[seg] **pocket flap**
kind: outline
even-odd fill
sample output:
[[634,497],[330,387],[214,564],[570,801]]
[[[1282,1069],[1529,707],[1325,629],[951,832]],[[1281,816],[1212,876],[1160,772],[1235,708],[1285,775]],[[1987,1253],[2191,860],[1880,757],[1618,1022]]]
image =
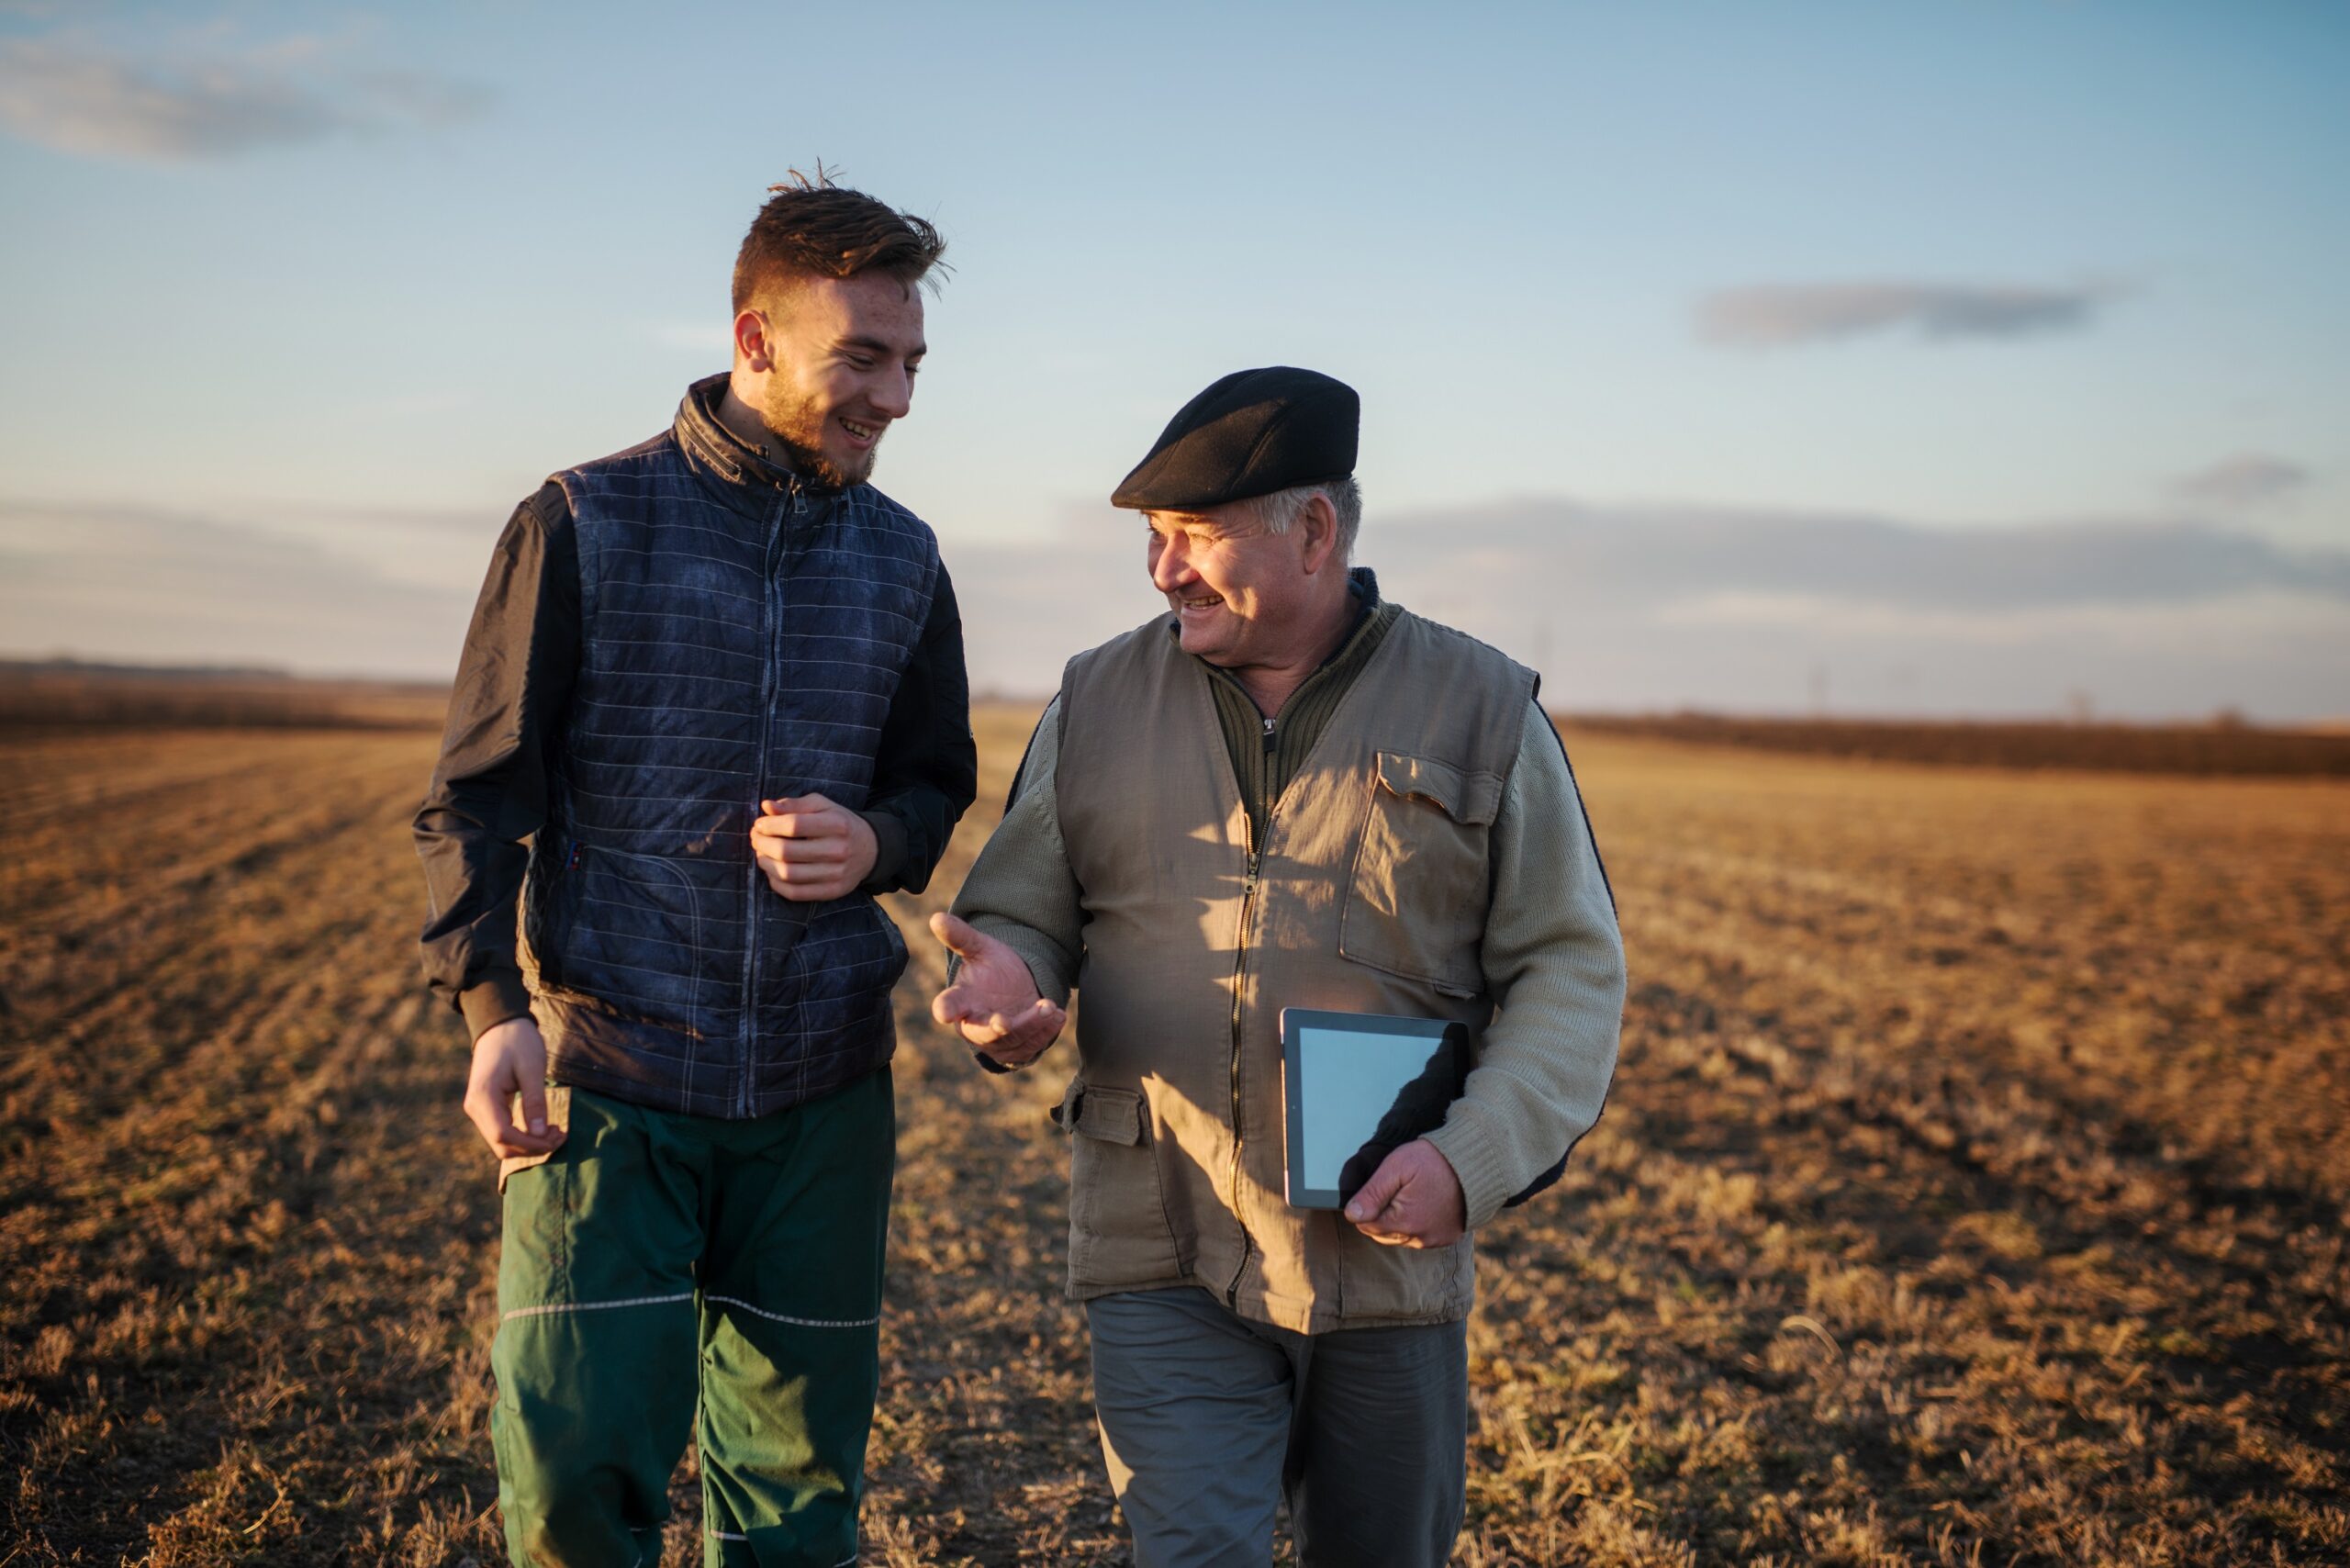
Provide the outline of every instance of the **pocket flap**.
[[1377,756],[1381,783],[1396,796],[1427,800],[1457,822],[1469,825],[1489,825],[1497,814],[1503,782],[1499,775],[1484,772],[1465,772],[1436,758],[1382,751]]
[[1102,1141],[1130,1147],[1142,1142],[1143,1096],[1136,1091],[1101,1088],[1073,1079],[1051,1118],[1066,1132],[1073,1132]]
[[[569,1085],[551,1083],[545,1087],[548,1127],[568,1130],[571,1092]],[[546,1163],[561,1149],[559,1145],[558,1149],[541,1154],[520,1156],[501,1159],[497,1185],[500,1193],[504,1192],[509,1178],[517,1172]],[[517,1095],[509,1112],[519,1121],[520,1116],[520,1099]]]

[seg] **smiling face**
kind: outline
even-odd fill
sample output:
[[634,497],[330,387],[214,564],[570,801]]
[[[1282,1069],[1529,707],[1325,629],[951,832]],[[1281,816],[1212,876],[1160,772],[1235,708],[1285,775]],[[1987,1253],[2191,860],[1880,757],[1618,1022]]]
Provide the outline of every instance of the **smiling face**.
[[873,471],[878,442],[891,422],[909,413],[914,380],[926,351],[921,295],[918,286],[875,272],[844,279],[823,277],[797,280],[789,289],[737,314],[734,392],[756,411],[803,476],[834,488],[864,482]]
[[1343,564],[1336,555],[1329,508],[1318,497],[1283,533],[1270,533],[1259,520],[1253,502],[1237,502],[1201,512],[1146,511],[1151,579],[1176,613],[1182,650],[1242,676],[1245,685],[1285,692],[1323,657],[1344,625],[1347,599]]

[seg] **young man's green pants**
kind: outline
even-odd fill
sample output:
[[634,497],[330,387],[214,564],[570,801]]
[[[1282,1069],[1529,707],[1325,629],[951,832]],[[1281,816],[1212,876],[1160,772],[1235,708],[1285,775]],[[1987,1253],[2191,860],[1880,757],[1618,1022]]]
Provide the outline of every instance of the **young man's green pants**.
[[832,1095],[761,1118],[733,1122],[658,1112],[576,1089],[569,1093],[567,1141],[546,1163],[515,1171],[506,1182],[492,1428],[510,1559],[532,1568],[616,1568],[657,1562],[668,1483],[690,1431],[699,1441],[706,1563],[832,1567],[855,1560],[864,1455],[878,1383],[878,1323],[895,1138],[891,1081],[887,1068]]

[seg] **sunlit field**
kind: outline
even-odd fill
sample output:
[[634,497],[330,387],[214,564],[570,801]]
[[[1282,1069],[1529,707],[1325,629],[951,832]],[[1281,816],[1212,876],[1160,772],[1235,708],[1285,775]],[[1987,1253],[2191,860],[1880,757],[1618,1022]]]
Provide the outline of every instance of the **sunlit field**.
[[[2350,1553],[2350,781],[1965,767],[1783,754],[1568,731],[1620,902],[1633,975],[1623,1060],[1608,1111],[1557,1189],[1484,1232],[1472,1350],[1475,1423],[1463,1563],[2324,1563]],[[0,728],[0,1563],[486,1563],[502,1561],[486,1428],[496,1244],[493,1165],[458,1111],[464,1042],[421,991],[411,950],[423,890],[406,832],[436,737],[377,709],[365,728],[100,725]],[[985,711],[982,794],[931,891],[895,903],[918,958],[901,995],[899,1172],[865,1560],[890,1563],[1115,1563],[1126,1557],[1094,1445],[1080,1316],[1060,1297],[1066,1148],[1044,1118],[1069,1067],[1067,1048],[1022,1077],[987,1077],[927,1022],[937,967],[921,920],[949,895],[997,812],[1031,715]],[[695,1483],[678,1484],[670,1562],[699,1561]]]

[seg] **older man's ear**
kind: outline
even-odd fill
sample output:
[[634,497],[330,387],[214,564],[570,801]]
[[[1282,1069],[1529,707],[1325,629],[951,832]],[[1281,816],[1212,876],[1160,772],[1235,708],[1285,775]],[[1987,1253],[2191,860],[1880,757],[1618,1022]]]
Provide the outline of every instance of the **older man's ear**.
[[1309,575],[1335,567],[1344,574],[1348,564],[1339,544],[1339,528],[1336,510],[1327,494],[1317,490],[1308,496],[1296,525],[1304,535],[1304,566]]

